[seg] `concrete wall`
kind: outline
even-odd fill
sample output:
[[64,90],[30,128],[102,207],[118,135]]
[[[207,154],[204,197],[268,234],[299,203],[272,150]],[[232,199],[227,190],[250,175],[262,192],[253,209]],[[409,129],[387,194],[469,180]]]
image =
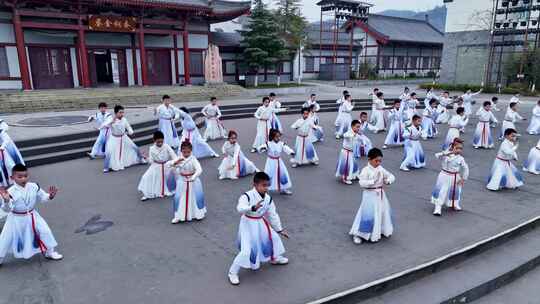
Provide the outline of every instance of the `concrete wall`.
[[445,4],[447,8],[447,14],[445,30],[448,33],[464,31],[470,31],[485,30],[489,28],[485,26],[489,24],[489,22],[486,24],[485,20],[490,20],[491,12],[495,4],[495,0],[453,0]]
[[481,84],[485,71],[488,59],[490,31],[462,31],[458,32],[446,33],[441,66],[441,75],[440,82],[444,83],[461,84]]

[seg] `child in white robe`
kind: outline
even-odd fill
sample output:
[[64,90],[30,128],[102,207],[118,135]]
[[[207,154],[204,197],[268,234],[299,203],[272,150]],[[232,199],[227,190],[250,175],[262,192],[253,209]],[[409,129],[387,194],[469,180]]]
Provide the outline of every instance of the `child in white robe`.
[[361,112],[359,117],[360,119],[359,141],[360,145],[359,146],[358,152],[359,157],[367,157],[367,153],[370,151],[373,146],[372,142],[366,134],[368,130],[370,131],[374,131],[374,127],[368,122],[368,116],[367,112]]
[[44,203],[55,198],[58,190],[53,186],[49,187],[48,192],[43,191],[38,184],[28,181],[29,177],[27,168],[23,164],[18,164],[13,167],[13,177],[14,185],[7,190],[0,190],[1,203],[1,207],[4,211],[9,212],[0,236],[0,266],[7,254],[11,254],[16,258],[29,259],[36,254],[41,253],[48,259],[55,260],[60,260],[64,257],[55,250],[57,243],[48,225],[35,208],[38,203]]
[[518,104],[514,102],[510,104],[503,121],[501,125],[501,130],[500,139],[503,140],[505,130],[510,128],[513,129],[517,130],[516,126],[515,128],[515,123],[522,120],[526,120],[517,112],[517,108]]
[[167,184],[171,171],[170,167],[166,165],[170,160],[175,160],[177,156],[172,148],[164,142],[164,134],[160,131],[156,131],[153,136],[154,144],[149,148],[148,159],[150,165],[146,172],[142,176],[137,189],[143,194],[140,201],[145,201],[149,199],[168,197],[174,195]]
[[314,122],[318,127],[319,128],[310,130],[310,134],[309,139],[310,137],[311,142],[315,143],[316,142],[322,142],[323,140],[324,134],[322,126],[320,126],[320,123],[319,118],[317,114],[320,110],[320,106],[316,100],[316,94],[311,94],[309,99],[303,104],[303,108],[309,108],[310,110],[310,115],[312,118]]
[[19,150],[7,132],[9,128],[8,124],[0,118],[0,145],[9,155],[15,164],[21,164],[25,165],[23,158]]
[[417,169],[425,167],[425,156],[420,140],[420,138],[426,139],[421,125],[422,121],[422,117],[415,115],[412,119],[412,125],[405,128],[404,133],[405,142],[404,149],[404,155],[403,160],[399,168],[404,171],[408,171],[412,168],[413,169]]
[[168,166],[174,168],[176,180],[175,192],[173,200],[173,208],[174,216],[171,222],[173,224],[194,220],[202,220],[207,212],[206,208],[202,183],[199,178],[203,171],[198,160],[192,153],[192,143],[185,141],[180,146],[181,155],[173,161],[169,161]]
[[473,107],[472,103],[474,100],[472,99],[483,91],[483,89],[480,89],[478,92],[474,93],[473,94],[471,90],[467,90],[464,95],[461,96],[461,97],[463,101],[463,106],[465,110],[465,115],[469,116],[472,115],[473,111]]
[[154,111],[154,115],[158,116],[158,130],[164,134],[165,138],[165,143],[174,149],[178,148],[180,144],[180,140],[176,126],[175,122],[178,118],[179,109],[171,104],[172,101],[169,95],[164,95],[162,98],[162,104],[157,107]]
[[394,106],[388,113],[388,119],[390,126],[382,148],[385,149],[391,146],[402,146],[404,142],[403,132],[405,125],[406,118],[405,118],[401,108],[401,100],[394,100]]
[[539,100],[536,105],[533,109],[532,111],[532,115],[530,123],[527,129],[527,132],[531,135],[536,135],[540,134],[540,100]]
[[428,103],[429,103],[428,107],[426,107],[423,111],[422,124],[422,128],[426,138],[434,138],[438,133],[437,127],[435,121],[436,121],[438,112],[437,111],[437,102],[435,99],[431,99]]
[[254,173],[259,171],[255,165],[248,159],[247,159],[242,151],[240,146],[237,141],[238,136],[237,132],[231,130],[228,134],[228,138],[225,142],[222,147],[222,152],[224,157],[218,169],[219,179],[237,179]]
[[448,123],[448,122],[451,117],[450,112],[447,107],[452,105],[453,104],[453,100],[449,97],[449,93],[448,92],[444,92],[439,99],[439,101],[437,104],[437,117],[435,123],[440,124],[444,124]]
[[290,155],[294,155],[296,153],[291,148],[281,141],[281,134],[278,130],[272,129],[270,130],[267,154],[267,158],[264,171],[270,178],[270,191],[276,191],[281,194],[291,195],[292,182],[284,161],[282,160],[281,155],[284,152]]
[[512,160],[519,160],[516,152],[518,147],[517,140],[517,132],[513,129],[506,129],[504,136],[505,138],[500,147],[491,169],[489,178],[488,179],[487,189],[495,191],[505,188],[510,189],[515,189],[521,187],[523,184],[523,179],[521,174],[517,169],[512,162]]
[[540,138],[536,146],[531,148],[530,153],[529,151],[528,157],[524,164],[523,169],[526,173],[527,172],[538,175],[540,174]]
[[404,91],[403,92],[399,97],[399,99],[403,105],[409,98],[410,100],[411,95],[410,90],[408,87],[404,87]]
[[[12,175],[12,169],[15,164],[11,157],[4,148],[0,147],[0,188],[7,188],[11,186],[12,182],[10,178]],[[0,214],[2,213],[0,210]],[[0,218],[2,218],[1,214]]]
[[337,117],[335,121],[336,131],[335,135],[336,139],[340,139],[343,135],[345,133],[349,130],[350,124],[352,120],[352,116],[351,114],[354,108],[354,104],[353,104],[351,95],[344,95],[344,101],[340,104]]
[[382,131],[386,131],[387,126],[386,105],[384,99],[384,95],[382,92],[378,92],[376,96],[378,97],[375,101],[375,110],[372,114],[373,121],[372,125],[373,124],[375,128],[375,133],[381,132]]
[[381,236],[390,237],[393,233],[392,213],[390,205],[383,187],[392,183],[396,180],[393,175],[381,166],[383,155],[381,149],[373,148],[368,152],[368,165],[363,168],[359,176],[359,183],[363,190],[361,203],[356,215],[349,233],[353,238],[354,244],[361,244],[363,240],[374,242],[378,242],[381,238]]
[[339,97],[336,101],[337,104],[340,105],[345,101],[346,97],[346,95],[350,95],[348,91],[346,90],[345,89],[342,93],[341,97]]
[[275,93],[271,92],[269,95],[270,102],[269,105],[273,110],[272,115],[270,121],[270,126],[272,129],[276,129],[280,131],[281,132],[283,132],[283,128],[277,113],[283,112],[287,110],[286,108],[282,108],[282,104],[278,101]]
[[370,118],[369,123],[372,124],[374,123],[374,118],[373,114],[376,110],[376,102],[378,97],[377,96],[379,89],[378,88],[374,88],[372,93],[369,94],[372,100],[372,105],[371,112],[372,114]]
[[91,152],[88,154],[90,158],[103,157],[105,156],[105,150],[106,142],[109,136],[110,131],[109,128],[99,129],[104,122],[108,118],[112,116],[107,110],[107,104],[103,102],[98,104],[98,112],[88,118],[88,122],[96,121],[96,127],[99,131],[99,134],[92,148]]
[[227,132],[220,119],[222,115],[218,105],[217,104],[217,97],[211,97],[210,102],[212,102],[201,109],[201,113],[205,116],[206,120],[206,129],[204,135],[204,140],[213,140],[225,138],[227,137]]
[[473,137],[473,145],[475,149],[481,148],[490,149],[494,147],[494,143],[490,128],[492,123],[496,124],[498,122],[491,110],[491,102],[487,101],[483,103],[483,107],[478,110],[476,114],[479,120],[475,131]]
[[319,159],[317,153],[313,144],[309,137],[311,130],[320,128],[315,124],[313,119],[310,115],[310,111],[309,108],[302,108],[301,113],[302,117],[295,121],[291,127],[293,129],[297,130],[297,135],[295,145],[295,157],[291,160],[292,164],[292,167],[296,167],[300,165],[305,165],[309,164],[318,165],[319,163]]
[[270,101],[269,97],[263,97],[262,102],[262,106],[259,107],[254,114],[254,116],[257,120],[256,135],[252,147],[251,152],[262,152],[266,151],[267,147],[268,138],[270,129],[272,129],[270,120],[271,120],[274,111],[274,107],[270,107]]
[[409,124],[410,125],[412,118],[415,114],[419,114],[417,108],[419,104],[419,100],[417,98],[417,94],[413,92],[410,97],[406,102],[404,107],[403,107],[405,110],[404,114],[406,121],[407,119],[407,124]]
[[447,135],[444,143],[442,147],[443,150],[447,150],[451,144],[456,138],[460,138],[460,134],[464,132],[464,128],[468,122],[468,117],[465,115],[463,107],[458,107],[456,111],[456,115],[452,116],[448,123],[449,127]]
[[436,95],[432,88],[428,88],[426,94],[426,96],[424,100],[424,104],[425,108],[428,108],[430,105],[431,100],[435,100],[437,102],[439,101],[439,97],[437,96]]
[[335,176],[340,179],[340,181],[346,184],[351,185],[353,180],[358,179],[359,169],[359,164],[354,154],[360,154],[355,152],[355,148],[359,148],[358,144],[362,139],[359,133],[360,133],[361,124],[358,120],[354,120],[351,124],[351,128],[348,132],[344,134],[342,148],[339,154]]
[[463,147],[463,140],[456,138],[452,143],[448,151],[445,151],[435,154],[437,158],[441,160],[442,164],[442,168],[439,174],[434,188],[432,192],[431,202],[435,205],[433,213],[436,216],[441,216],[442,209],[443,205],[458,211],[462,210],[460,203],[462,195],[462,188],[469,175],[469,168],[462,155]]
[[269,262],[273,265],[284,265],[288,264],[288,259],[284,256],[285,250],[281,237],[290,238],[287,232],[283,227],[280,218],[276,210],[276,206],[268,192],[270,184],[270,177],[262,171],[255,174],[253,182],[253,189],[240,196],[236,209],[241,215],[238,231],[237,243],[239,251],[228,271],[228,276],[229,282],[233,285],[237,285],[240,283],[239,276],[239,272],[241,268],[256,270],[260,268],[261,263]]
[[492,97],[491,101],[492,105],[492,111],[496,111],[497,112],[501,110],[497,107],[498,103],[498,97],[494,97],[496,96]]
[[[206,141],[202,137],[199,132],[197,127],[187,108],[183,107],[177,112],[182,122],[183,132],[182,131],[181,142],[189,141],[192,145],[192,152],[194,156],[198,159],[206,158],[211,157],[217,158],[219,156]],[[180,152],[177,153],[180,154]]]
[[117,171],[123,170],[126,168],[138,164],[145,163],[144,158],[140,151],[139,147],[134,143],[128,135],[132,135],[134,132],[130,124],[124,116],[124,108],[118,104],[114,109],[114,116],[108,118],[101,127],[101,129],[110,128],[110,138],[107,140],[103,172],[109,172],[110,170]]

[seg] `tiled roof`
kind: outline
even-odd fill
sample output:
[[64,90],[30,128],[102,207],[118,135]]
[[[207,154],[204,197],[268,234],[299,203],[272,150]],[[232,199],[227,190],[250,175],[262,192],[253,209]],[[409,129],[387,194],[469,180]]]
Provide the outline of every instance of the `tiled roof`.
[[439,31],[428,22],[424,20],[411,19],[373,14],[370,13],[367,24],[371,31],[384,37],[386,40],[396,42],[411,42],[422,43],[443,44],[444,38],[444,34]]

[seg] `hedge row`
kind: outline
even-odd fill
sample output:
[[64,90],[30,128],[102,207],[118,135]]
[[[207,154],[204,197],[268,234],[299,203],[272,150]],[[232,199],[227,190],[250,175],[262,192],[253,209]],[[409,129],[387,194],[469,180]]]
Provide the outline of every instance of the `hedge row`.
[[[423,89],[432,88],[436,90],[451,91],[457,91],[466,92],[467,90],[471,90],[474,92],[478,91],[482,88],[484,93],[491,93],[498,94],[499,92],[497,88],[492,86],[484,87],[478,85],[460,84],[438,84],[426,83],[418,86]],[[520,94],[526,96],[538,96],[538,93],[525,90],[517,88],[506,87],[501,89],[500,94]]]

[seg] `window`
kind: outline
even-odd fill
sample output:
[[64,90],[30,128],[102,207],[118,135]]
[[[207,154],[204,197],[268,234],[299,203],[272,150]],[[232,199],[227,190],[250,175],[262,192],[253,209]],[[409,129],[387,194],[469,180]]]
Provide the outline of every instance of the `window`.
[[224,61],[224,74],[230,75],[232,74],[236,74],[236,62],[234,61]]
[[418,67],[418,57],[414,56],[409,58],[409,64],[408,68],[411,69],[417,69]]
[[333,59],[335,58],[331,57],[325,57],[325,59],[324,63],[329,64],[329,63],[333,63],[334,62]]
[[204,71],[203,54],[202,52],[191,52],[189,56],[190,58],[190,74],[193,75],[200,75],[198,76],[204,75]]
[[423,57],[422,60],[422,68],[425,69],[429,69],[430,65],[430,57]]
[[0,47],[0,77],[8,77],[10,76],[9,72],[9,68],[6,51],[5,47]]
[[385,69],[391,69],[391,61],[392,57],[390,56],[383,56],[382,59],[382,68]]
[[440,69],[441,59],[440,57],[433,57],[433,61],[432,66],[433,69]]
[[404,69],[405,67],[405,57],[401,56],[396,56],[397,60],[396,69]]
[[304,71],[307,72],[311,72],[315,70],[315,58],[313,57],[305,57],[305,66]]
[[291,71],[291,62],[283,62],[282,65],[281,73],[290,73]]

